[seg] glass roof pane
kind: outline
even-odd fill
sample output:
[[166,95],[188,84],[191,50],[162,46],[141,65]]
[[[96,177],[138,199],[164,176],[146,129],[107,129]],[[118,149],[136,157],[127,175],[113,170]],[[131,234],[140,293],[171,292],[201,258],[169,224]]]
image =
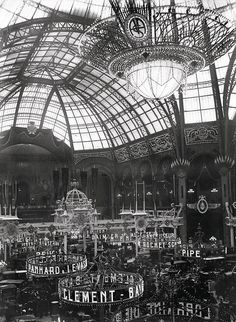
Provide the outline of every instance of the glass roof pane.
[[230,109],[229,107],[229,117],[231,120],[235,118],[236,112],[236,87],[234,87],[233,93],[231,95],[229,105]]
[[[214,110],[213,90],[212,89],[211,77],[209,67],[206,67],[205,69],[189,77],[188,76],[187,84],[186,88],[183,94],[184,100],[185,120],[186,124],[191,123],[214,121],[216,120],[216,114]],[[218,75],[218,69],[217,72]]]
[[[17,126],[27,126],[29,121],[35,121],[37,126],[52,129],[55,135],[69,144],[71,136],[75,149],[98,149],[118,146],[139,139],[143,139],[145,135],[153,134],[166,129],[170,125],[170,121],[157,101],[146,101],[138,95],[131,95],[127,89],[124,80],[115,80],[109,75],[81,61],[78,55],[78,40],[81,33],[81,23],[90,24],[97,18],[103,18],[111,14],[111,8],[108,0],[36,0],[32,1],[14,0],[2,0],[0,4],[0,27],[6,27],[22,21],[29,21],[35,18],[51,17],[53,13],[60,11],[60,17],[69,17],[68,13],[78,14],[78,23],[63,25],[57,22],[52,25],[50,19],[46,28],[44,24],[35,24],[28,28],[14,31],[9,34],[10,45],[0,52],[0,130],[9,129],[13,124],[15,119]],[[185,123],[193,123],[215,121],[216,117],[210,71],[207,66],[204,70],[188,78],[186,88],[183,93]],[[236,1],[230,0],[202,0],[205,6],[211,8],[220,8],[220,12],[235,19]],[[215,62],[221,98],[223,98],[224,81],[232,51]],[[236,104],[235,88],[230,101],[229,116],[232,120],[235,116]],[[176,0],[177,4],[194,5],[198,0]],[[164,105],[175,122],[174,113],[171,105]],[[166,4],[165,0],[155,0],[156,4]]]
[[201,111],[195,111],[193,112],[186,112],[185,115],[185,120],[186,124],[191,123],[201,123],[202,121],[202,116],[200,112]]

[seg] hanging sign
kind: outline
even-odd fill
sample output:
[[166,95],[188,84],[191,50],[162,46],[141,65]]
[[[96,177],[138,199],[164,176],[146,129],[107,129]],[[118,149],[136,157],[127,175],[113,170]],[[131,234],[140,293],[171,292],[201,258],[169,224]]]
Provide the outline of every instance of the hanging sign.
[[17,238],[16,242],[12,242],[12,253],[16,255],[20,254],[25,253],[27,254],[41,251],[52,250],[53,248],[54,252],[62,247],[62,243],[57,240],[50,240],[47,238],[38,238],[40,237],[35,238],[34,236],[28,236],[18,235]]
[[65,255],[67,254],[52,254],[50,255],[37,255],[27,258],[26,265],[27,273],[32,276],[39,277],[43,277],[62,276],[71,273],[79,272],[87,268],[87,259],[85,255],[71,254]]
[[127,307],[122,311],[118,311],[113,317],[112,322],[119,322],[128,321],[126,322],[132,321],[135,319],[144,319],[148,314],[150,318],[156,316],[160,319],[164,317],[166,321],[166,316],[175,316],[176,321],[182,321],[188,318],[188,320],[194,317],[194,320],[206,320],[211,321],[213,316],[212,311],[209,307],[204,306],[200,303],[196,303],[181,301],[177,302],[174,307],[170,307],[170,303],[162,301],[163,302],[150,302],[145,305],[145,309],[139,305]]
[[51,240],[45,237],[43,238],[37,237],[36,239],[34,236],[30,236],[18,235],[17,238],[17,247],[24,247],[41,246],[59,246],[60,244],[58,240],[52,239]]
[[139,231],[135,233],[136,232],[124,233],[121,229],[119,233],[112,233],[108,234],[107,232],[99,232],[92,235],[91,237],[94,241],[95,235],[97,239],[102,242],[108,242],[112,244],[123,243],[128,243],[132,242],[135,243],[136,237],[136,233],[138,236],[138,246],[144,249],[157,248],[161,249],[164,248],[173,248],[178,245],[181,245],[181,240],[179,237],[175,237],[175,233],[163,233],[143,231]]
[[60,279],[58,286],[59,297],[62,302],[70,304],[75,304],[85,306],[93,304],[94,305],[102,305],[123,303],[134,300],[143,295],[144,289],[144,281],[140,274],[125,272],[99,272],[93,273],[83,274],[75,276],[71,275]]

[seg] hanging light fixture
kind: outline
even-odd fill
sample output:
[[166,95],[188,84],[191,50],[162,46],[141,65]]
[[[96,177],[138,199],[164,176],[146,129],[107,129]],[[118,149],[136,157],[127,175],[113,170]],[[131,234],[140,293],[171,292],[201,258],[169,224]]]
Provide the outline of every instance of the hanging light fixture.
[[160,98],[169,96],[171,94],[181,85],[184,80],[186,76],[186,66],[176,62],[169,60],[157,60],[159,61],[143,62],[134,66],[127,71],[126,77],[128,81],[137,92],[142,96],[146,98],[150,98],[155,97],[157,92]]
[[197,1],[198,5],[191,7],[173,5],[175,1],[170,1],[170,5],[157,5],[156,2],[131,0],[127,1],[123,4],[117,0],[109,0],[115,15],[96,23],[83,33],[80,39],[79,52],[82,59],[96,67],[105,70],[114,77],[125,80],[129,88],[133,89],[142,96],[149,99],[161,99],[166,98],[173,94],[181,85],[186,83],[187,76],[195,73],[214,61],[228,51],[235,42],[235,30],[230,22],[223,16],[214,11],[204,9],[201,0]]

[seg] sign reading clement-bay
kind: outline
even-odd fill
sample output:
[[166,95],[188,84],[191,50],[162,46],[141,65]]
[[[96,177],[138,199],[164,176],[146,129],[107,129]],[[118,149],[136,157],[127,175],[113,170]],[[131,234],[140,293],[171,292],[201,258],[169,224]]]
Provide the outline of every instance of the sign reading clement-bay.
[[[86,305],[98,303],[101,304],[110,304],[120,302],[120,301],[125,302],[132,300],[139,297],[143,294],[144,288],[144,283],[142,278],[139,274],[127,273],[121,273],[113,274],[111,273],[103,276],[103,289],[97,289],[96,286],[100,281],[101,275],[97,274],[91,274],[79,276],[79,275],[74,278],[70,277],[66,277],[59,281],[58,290],[59,288],[59,297],[63,302],[72,303],[80,305]],[[84,285],[85,280],[93,286],[92,288],[86,289],[86,287],[80,287],[80,285]]]

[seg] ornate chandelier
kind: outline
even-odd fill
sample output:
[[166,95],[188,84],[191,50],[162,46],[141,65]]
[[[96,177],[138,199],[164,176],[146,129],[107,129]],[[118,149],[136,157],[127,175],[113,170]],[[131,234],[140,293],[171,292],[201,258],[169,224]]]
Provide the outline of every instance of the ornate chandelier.
[[228,51],[235,42],[235,30],[229,20],[215,11],[204,9],[199,0],[197,6],[190,7],[173,5],[166,5],[160,6],[147,0],[140,1],[130,0],[123,5],[117,0],[110,0],[115,16],[105,19],[94,24],[81,35],[79,48],[80,56],[88,63],[100,69],[104,69],[111,75],[120,79],[124,79],[128,84],[143,97],[152,99],[156,98],[160,99],[168,97],[176,91],[186,80],[187,76],[195,73],[213,62]]

